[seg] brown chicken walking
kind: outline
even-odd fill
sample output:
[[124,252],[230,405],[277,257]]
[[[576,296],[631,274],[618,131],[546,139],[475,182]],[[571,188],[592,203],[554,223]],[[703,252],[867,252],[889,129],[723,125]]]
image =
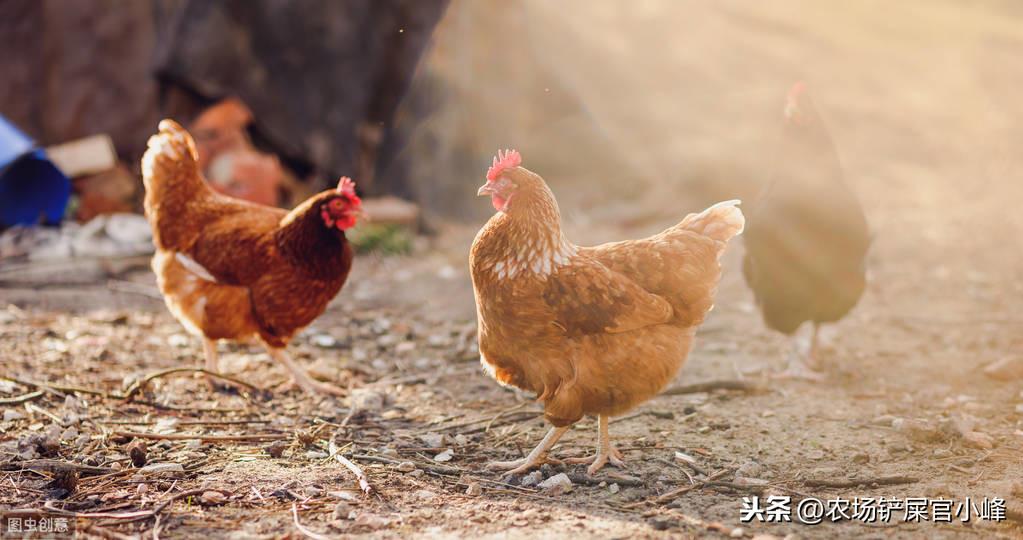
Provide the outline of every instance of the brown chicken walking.
[[245,341],[255,339],[264,344],[272,357],[286,367],[297,386],[310,393],[342,394],[336,386],[313,380],[290,358],[285,349],[292,337],[324,312],[328,303],[337,295],[348,277],[354,253],[345,236],[362,210],[353,181],[343,177],[337,188],[318,193],[291,211],[246,202],[214,192],[199,172],[198,157],[193,139],[177,122],[162,120],[157,134],[151,137],[142,164],[145,189],[145,211],[152,228],[156,251],[152,263],[160,290],[171,313],[193,334],[203,339],[207,370],[217,372],[217,339]]
[[482,366],[500,383],[536,393],[553,428],[525,459],[490,464],[492,468],[523,472],[543,463],[552,445],[586,413],[598,416],[597,455],[573,462],[590,463],[590,475],[609,462],[621,467],[622,455],[612,446],[608,432],[609,417],[621,414],[659,393],[676,374],[688,355],[696,329],[710,309],[721,272],[719,261],[728,241],[743,230],[745,220],[736,200],[719,203],[650,238],[583,247],[572,244],[562,233],[560,214],[554,195],[540,176],[522,167],[518,151],[499,152],[478,195],[489,195],[497,212],[476,236],[469,256],[477,308]]

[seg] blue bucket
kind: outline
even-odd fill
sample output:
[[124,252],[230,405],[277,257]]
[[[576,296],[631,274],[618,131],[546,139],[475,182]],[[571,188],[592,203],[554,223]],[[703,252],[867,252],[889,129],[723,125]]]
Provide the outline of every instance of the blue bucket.
[[55,224],[61,220],[70,196],[71,186],[69,179],[47,158],[44,151],[36,146],[34,142],[0,115],[0,228],[18,225],[33,225],[41,222]]

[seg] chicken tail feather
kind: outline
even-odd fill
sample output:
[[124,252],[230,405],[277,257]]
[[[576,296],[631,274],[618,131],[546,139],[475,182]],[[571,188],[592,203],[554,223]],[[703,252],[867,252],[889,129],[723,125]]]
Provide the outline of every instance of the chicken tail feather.
[[742,202],[736,199],[717,203],[699,213],[688,215],[677,227],[688,230],[704,235],[724,244],[734,237],[742,233],[745,225],[745,217],[738,206]]
[[164,119],[159,124],[159,132],[149,138],[142,163],[143,180],[148,191],[154,179],[179,177],[180,176],[194,177],[198,175],[197,165],[198,155],[194,140],[184,128],[172,120]]

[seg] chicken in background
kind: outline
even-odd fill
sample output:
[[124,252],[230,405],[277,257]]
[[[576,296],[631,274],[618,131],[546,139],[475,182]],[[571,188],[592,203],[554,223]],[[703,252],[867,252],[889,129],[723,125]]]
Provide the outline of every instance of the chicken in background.
[[839,321],[858,303],[866,285],[866,260],[870,239],[867,222],[857,197],[847,186],[834,144],[802,82],[794,85],[787,96],[780,146],[774,171],[749,213],[748,229],[744,235],[745,253],[743,274],[754,295],[767,326],[786,335],[793,335],[806,322],[812,325],[810,344],[805,352],[794,346],[789,367],[781,376],[821,380],[818,346],[818,330],[822,324]]
[[479,346],[483,368],[500,383],[536,393],[545,406],[545,417],[554,427],[525,459],[491,464],[491,468],[523,472],[544,463],[548,451],[567,430],[587,413],[598,416],[597,455],[572,462],[590,464],[591,475],[609,462],[622,467],[622,454],[612,446],[608,431],[609,417],[625,412],[658,393],[677,373],[689,353],[696,329],[711,308],[721,271],[719,260],[729,240],[743,230],[744,218],[735,201],[721,202],[650,238],[585,247],[574,246],[562,233],[560,212],[553,194],[541,177],[521,166],[521,155],[514,151],[498,154],[478,195],[489,195],[497,212],[478,233],[471,248],[470,265],[477,308]]
[[168,119],[159,123],[159,133],[151,137],[142,162],[146,215],[152,228],[156,252],[151,263],[169,310],[189,331],[203,339],[207,370],[218,372],[217,339],[261,341],[274,359],[285,366],[298,386],[309,393],[342,394],[338,387],[311,379],[288,355],[285,348],[294,335],[320,315],[344,285],[352,264],[353,251],[345,236],[361,212],[361,202],[350,179],[343,177],[337,188],[318,193],[289,212],[234,199],[214,192],[198,170],[198,155],[193,139],[180,125]]
[[198,154],[199,170],[203,172],[215,190],[232,197],[270,206],[279,206],[281,185],[293,188],[295,182],[288,174],[275,155],[261,152],[254,147],[246,129],[254,120],[251,110],[240,100],[232,97],[223,100],[206,109],[191,123],[190,128],[195,137]]

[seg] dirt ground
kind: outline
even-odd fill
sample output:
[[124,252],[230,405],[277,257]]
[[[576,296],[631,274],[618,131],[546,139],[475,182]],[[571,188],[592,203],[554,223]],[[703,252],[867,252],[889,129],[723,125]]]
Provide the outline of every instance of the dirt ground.
[[[622,111],[623,98],[593,82],[607,75],[562,69],[557,88],[574,88],[586,106],[585,115],[564,118],[549,130],[519,131],[536,149],[588,130],[622,138],[620,163],[642,163],[628,173],[643,189],[591,184],[585,162],[549,155],[534,167],[560,196],[568,237],[582,244],[642,236],[671,224],[706,201],[730,196],[728,177],[708,182],[700,175],[736,161],[766,132],[747,123],[749,110],[775,114],[794,74],[805,74],[836,141],[848,176],[866,208],[875,240],[869,263],[870,286],[856,310],[834,328],[824,350],[828,368],[826,382],[773,381],[763,375],[782,370],[791,342],[764,328],[739,271],[741,241],[727,255],[718,301],[675,385],[740,380],[749,387],[657,397],[611,425],[612,438],[625,452],[628,469],[607,468],[588,479],[583,466],[547,466],[542,477],[568,472],[573,490],[557,494],[483,469],[485,462],[519,456],[533,447],[547,430],[531,397],[502,389],[479,369],[466,251],[481,221],[439,225],[411,257],[361,257],[345,289],[322,318],[293,342],[292,353],[316,375],[352,389],[346,399],[317,399],[273,388],[286,379],[284,371],[256,347],[221,345],[223,372],[273,392],[272,396],[215,394],[191,372],[161,375],[123,399],[135,382],[167,368],[200,366],[201,348],[166,312],[143,261],[85,262],[0,272],[0,375],[22,382],[0,382],[0,399],[6,399],[0,421],[0,509],[39,508],[80,513],[79,530],[98,537],[230,538],[364,535],[369,537],[622,538],[696,537],[897,538],[1023,538],[1023,380],[990,380],[981,367],[1023,353],[1023,265],[1019,134],[1018,69],[1023,47],[1016,4],[993,2],[967,12],[956,2],[855,3],[827,12],[792,0],[759,11],[740,1],[696,8],[681,29],[650,15],[652,2],[614,22],[617,28],[649,30],[630,41],[583,31],[589,25],[609,24],[606,9],[581,10],[576,18],[556,18],[542,2],[524,2],[550,31],[531,34],[540,49],[565,33],[581,46],[552,51],[550,61],[571,64],[581,50],[604,50],[604,71],[632,75],[628,92],[654,96]],[[792,500],[879,497],[972,500],[1003,497],[1016,521],[906,522],[898,509],[889,523],[739,523],[744,497],[788,496]],[[639,63],[623,52],[683,33],[692,47],[668,50],[662,60],[697,69],[684,72],[691,83],[669,95],[650,91],[680,74]],[[587,455],[595,444],[595,420],[586,418],[553,450],[556,457]],[[365,472],[375,493],[363,496],[352,473],[329,455],[330,439]],[[730,53],[714,53],[727,69],[714,70],[704,58],[715,46]],[[52,461],[75,463],[77,483]]]

